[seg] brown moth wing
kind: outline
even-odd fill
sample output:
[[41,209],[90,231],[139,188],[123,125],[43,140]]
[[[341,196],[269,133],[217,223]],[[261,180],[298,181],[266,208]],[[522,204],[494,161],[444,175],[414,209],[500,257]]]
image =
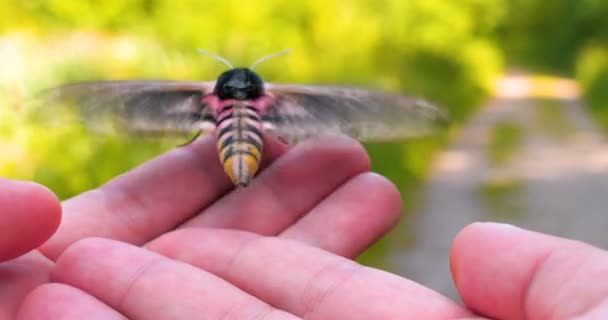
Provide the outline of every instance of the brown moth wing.
[[341,133],[362,141],[392,141],[427,135],[433,133],[439,125],[447,123],[447,112],[424,100],[412,97],[355,88],[266,84],[267,94],[273,98],[262,115],[263,120],[269,128],[279,136],[291,142],[295,142],[313,136]]
[[112,81],[90,82],[69,84],[44,91],[37,100],[38,107],[34,110],[35,116],[43,120],[48,117],[55,119],[62,119],[67,116],[83,122],[90,129],[97,132],[107,134],[152,135],[168,136],[175,135],[187,136],[199,130],[206,122],[210,122],[210,112],[202,103],[203,96],[212,92],[215,82],[193,82],[158,80],[126,80],[122,81]]

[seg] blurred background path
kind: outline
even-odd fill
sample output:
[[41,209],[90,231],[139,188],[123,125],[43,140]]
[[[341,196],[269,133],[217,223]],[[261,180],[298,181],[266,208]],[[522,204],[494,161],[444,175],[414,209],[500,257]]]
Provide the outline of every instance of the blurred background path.
[[606,213],[608,206],[608,147],[599,130],[586,113],[579,99],[579,90],[575,82],[566,79],[517,75],[510,75],[497,82],[495,98],[462,129],[454,143],[437,157],[420,206],[399,227],[408,229],[398,234],[410,234],[411,239],[391,240],[389,269],[455,298],[457,294],[451,280],[449,268],[449,251],[452,240],[461,228],[474,221],[501,221],[531,229],[590,242],[599,246],[608,247]]

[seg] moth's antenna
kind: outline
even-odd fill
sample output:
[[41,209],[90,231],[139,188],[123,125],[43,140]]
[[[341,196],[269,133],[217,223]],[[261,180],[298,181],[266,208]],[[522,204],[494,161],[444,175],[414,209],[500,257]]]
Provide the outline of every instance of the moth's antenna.
[[292,49],[287,49],[285,50],[264,56],[253,63],[249,69],[252,70],[260,63],[270,59],[273,58],[286,54],[292,51]]
[[213,54],[212,54],[201,49],[197,49],[198,52],[202,54],[212,58],[225,64],[231,69],[234,69],[233,65],[226,59],[220,56]]

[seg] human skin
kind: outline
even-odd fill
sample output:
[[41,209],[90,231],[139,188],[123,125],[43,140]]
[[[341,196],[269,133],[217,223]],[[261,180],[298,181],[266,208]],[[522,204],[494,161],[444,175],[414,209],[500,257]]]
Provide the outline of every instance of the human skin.
[[[59,202],[47,189],[31,184],[32,192],[41,192],[52,200],[36,202],[41,209],[34,211],[36,218],[7,221],[6,228],[20,231],[6,234],[15,239],[4,242],[10,244],[19,243],[23,250],[3,256],[2,274],[17,284],[17,288],[11,288],[7,285],[0,287],[0,309],[5,318],[12,319],[24,296],[33,288],[49,282],[54,262],[68,247],[84,238],[97,237],[112,239],[140,247],[158,237],[177,228],[190,227],[229,228],[249,231],[265,235],[275,235],[289,229],[295,239],[302,233],[308,234],[317,219],[299,219],[305,217],[322,217],[329,228],[332,216],[335,224],[355,224],[373,207],[383,212],[376,219],[354,230],[351,247],[361,250],[390,228],[399,217],[401,201],[393,185],[383,178],[369,172],[369,160],[361,145],[351,140],[330,136],[320,141],[303,142],[286,152],[287,148],[277,141],[266,141],[264,170],[250,187],[232,192],[230,183],[217,159],[213,137],[205,137],[185,147],[175,149],[111,181],[98,189],[84,193],[63,203],[63,218],[57,232],[42,247],[11,261],[14,256],[35,249],[55,231],[60,215]],[[34,232],[39,235],[36,241],[26,241],[22,235],[30,233],[32,221],[43,222],[39,216],[51,217],[56,222],[39,225],[45,232]],[[339,198],[331,199],[330,195],[338,194],[353,193],[362,201],[355,207]],[[0,198],[9,213],[15,202],[15,197]],[[33,200],[31,196],[25,195],[21,198],[26,202]],[[4,189],[8,190],[12,187],[7,184]]]
[[600,319],[606,316],[605,296],[608,289],[602,282],[608,272],[608,257],[605,252],[585,244],[497,224],[474,224],[464,229],[455,239],[451,257],[452,271],[465,305],[459,304],[410,280],[379,270],[362,266],[349,259],[355,257],[396,224],[401,210],[401,200],[393,185],[382,177],[369,172],[369,160],[360,145],[351,140],[336,138],[305,142],[287,151],[283,145],[270,141],[266,152],[267,166],[248,188],[230,192],[230,184],[217,160],[212,139],[204,138],[191,145],[174,150],[110,182],[99,189],[78,196],[63,203],[63,221],[57,232],[37,250],[33,250],[56,230],[60,214],[58,200],[47,190],[35,184],[0,180],[0,195],[0,206],[13,221],[0,224],[4,237],[0,239],[0,281],[0,316],[7,319],[427,319],[463,319],[485,317],[501,319]]

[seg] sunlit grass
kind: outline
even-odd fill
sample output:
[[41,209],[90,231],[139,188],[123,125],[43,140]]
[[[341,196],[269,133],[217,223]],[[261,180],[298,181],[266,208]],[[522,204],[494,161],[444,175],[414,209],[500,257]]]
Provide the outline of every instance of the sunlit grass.
[[558,101],[554,100],[540,100],[535,107],[534,122],[542,132],[558,139],[565,139],[571,136],[575,131],[575,129],[569,121],[565,110],[566,106]]
[[519,152],[522,146],[524,138],[524,130],[518,123],[506,121],[496,124],[491,130],[490,135],[489,144],[486,150],[486,154],[488,161],[492,167],[492,175],[480,184],[478,191],[481,200],[491,218],[498,220],[503,220],[517,216],[522,213],[522,190],[524,186],[522,181],[512,176],[514,173],[509,170],[509,164]]
[[570,79],[548,75],[532,75],[531,80],[532,84],[531,97],[542,98],[575,98],[580,95],[580,91],[576,82]]
[[492,220],[500,221],[511,220],[525,214],[524,184],[521,180],[511,177],[495,177],[485,181],[478,187],[478,193],[487,213]]
[[527,98],[550,99],[575,99],[580,97],[580,89],[578,83],[572,79],[549,75],[541,74],[528,74],[524,75],[511,75],[507,77],[498,79],[494,87],[494,95],[503,98]]
[[491,165],[496,166],[506,165],[518,152],[523,142],[524,136],[524,129],[519,125],[512,122],[502,122],[495,125],[491,130],[489,144],[487,148],[487,157]]
[[600,125],[605,133],[608,134],[608,45],[602,46],[590,46],[583,51],[577,65],[576,75],[582,86],[585,94],[584,98],[596,120]]

